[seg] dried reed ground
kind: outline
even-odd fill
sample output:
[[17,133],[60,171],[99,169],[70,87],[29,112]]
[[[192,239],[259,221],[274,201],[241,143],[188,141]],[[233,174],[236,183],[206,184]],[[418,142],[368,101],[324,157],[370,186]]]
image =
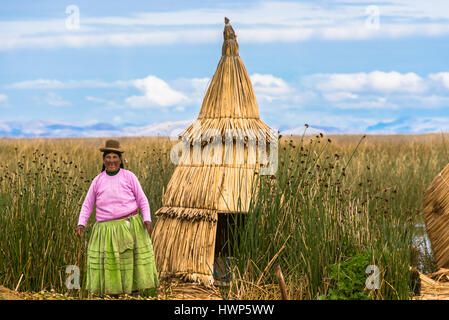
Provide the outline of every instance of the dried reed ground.
[[[382,286],[375,297],[379,299],[406,299],[410,297],[408,269],[414,258],[410,245],[415,223],[423,222],[421,206],[424,191],[432,179],[449,162],[446,133],[414,136],[369,136],[361,140],[361,136],[306,136],[301,142],[301,137],[281,137],[280,164],[276,179],[265,177],[259,203],[254,204],[246,229],[240,230],[241,244],[233,255],[238,258],[230,290],[221,290],[224,298],[243,299],[278,299],[280,295],[272,270],[273,262],[280,262],[286,280],[289,297],[296,299],[314,299],[327,292],[329,285],[327,270],[329,265],[346,259],[353,253],[372,249],[378,254],[372,258],[382,269]],[[98,147],[104,144],[104,139],[1,139],[0,144],[0,284],[13,289],[19,284],[19,290],[37,292],[44,289],[65,292],[65,266],[72,264],[78,265],[84,275],[85,248],[94,217],[90,220],[84,240],[80,241],[74,237],[74,230],[82,202],[92,179],[101,169],[101,159]],[[168,158],[172,142],[165,138],[122,138],[121,143],[126,149],[125,166],[137,175],[149,199],[153,214],[161,205],[161,196],[175,167]],[[80,297],[87,297],[83,286],[81,291],[69,293]]]

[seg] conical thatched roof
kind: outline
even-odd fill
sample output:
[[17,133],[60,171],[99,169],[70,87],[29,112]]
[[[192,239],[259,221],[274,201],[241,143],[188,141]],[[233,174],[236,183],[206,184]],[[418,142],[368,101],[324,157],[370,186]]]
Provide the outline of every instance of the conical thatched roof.
[[204,98],[198,119],[179,136],[187,145],[187,152],[183,152],[179,163],[172,176],[162,200],[162,207],[155,213],[158,218],[153,235],[153,241],[157,265],[162,277],[175,276],[209,285],[213,283],[212,271],[213,267],[217,219],[218,214],[235,212],[246,213],[257,184],[256,174],[260,168],[258,153],[254,152],[256,144],[263,140],[269,143],[277,138],[266,124],[260,120],[257,102],[249,76],[239,54],[236,36],[228,20],[225,18],[224,41],[222,48],[222,56]]
[[425,216],[427,233],[431,242],[432,249],[436,263],[439,268],[449,268],[449,163],[433,180],[425,193],[423,206]]

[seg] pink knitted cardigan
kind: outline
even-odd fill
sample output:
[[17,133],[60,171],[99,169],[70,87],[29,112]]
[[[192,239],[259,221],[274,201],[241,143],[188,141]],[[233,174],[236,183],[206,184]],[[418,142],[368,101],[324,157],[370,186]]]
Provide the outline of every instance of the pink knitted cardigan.
[[80,214],[78,224],[85,226],[90,216],[95,204],[96,208],[96,218],[98,222],[116,219],[122,217],[135,211],[140,208],[142,215],[144,221],[151,221],[150,209],[148,201],[136,176],[131,171],[121,168],[117,174],[110,176],[104,171],[97,175],[92,182],[85,199]]

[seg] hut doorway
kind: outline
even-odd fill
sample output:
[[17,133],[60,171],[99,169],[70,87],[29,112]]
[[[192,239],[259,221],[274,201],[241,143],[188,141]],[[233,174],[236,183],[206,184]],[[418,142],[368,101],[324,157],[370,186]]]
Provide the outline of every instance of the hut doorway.
[[214,280],[223,283],[229,282],[230,278],[230,261],[233,257],[232,256],[240,242],[240,232],[238,232],[244,224],[245,214],[239,213],[218,213],[215,247],[214,258],[214,271],[213,269]]

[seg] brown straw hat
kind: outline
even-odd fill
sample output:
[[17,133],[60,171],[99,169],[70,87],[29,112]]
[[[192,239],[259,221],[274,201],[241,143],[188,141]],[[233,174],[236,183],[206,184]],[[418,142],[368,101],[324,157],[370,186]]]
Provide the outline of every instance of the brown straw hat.
[[109,151],[113,151],[123,153],[124,151],[125,150],[121,149],[119,141],[115,140],[107,140],[104,148],[100,148],[101,153],[102,152]]

